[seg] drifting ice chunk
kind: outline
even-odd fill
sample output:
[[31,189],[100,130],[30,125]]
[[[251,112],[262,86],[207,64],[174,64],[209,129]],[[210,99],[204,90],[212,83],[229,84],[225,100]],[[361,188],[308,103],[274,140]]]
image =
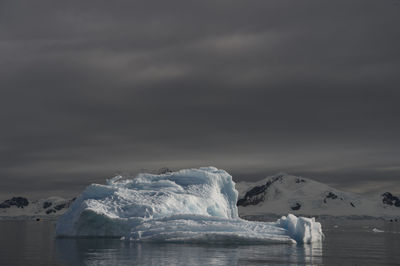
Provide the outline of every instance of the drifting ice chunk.
[[315,218],[296,217],[295,215],[290,214],[286,217],[284,216],[278,220],[278,224],[283,228],[285,228],[288,232],[289,236],[298,242],[303,243],[310,243],[315,241],[319,241],[323,235],[320,222],[315,222]]
[[374,228],[371,230],[375,233],[382,233],[385,231],[375,228]]
[[213,167],[205,167],[197,169],[190,169],[158,175],[148,174],[140,174],[134,179],[124,179],[120,176],[108,180],[106,185],[94,184],[88,187],[63,216],[58,221],[56,231],[57,236],[67,236],[71,237],[82,236],[121,237],[127,240],[142,241],[194,242],[203,241],[253,242],[257,243],[274,242],[289,242],[308,243],[322,240],[321,225],[313,219],[289,215],[280,219],[275,223],[250,222],[239,218],[236,205],[238,194],[231,176],[226,172]]

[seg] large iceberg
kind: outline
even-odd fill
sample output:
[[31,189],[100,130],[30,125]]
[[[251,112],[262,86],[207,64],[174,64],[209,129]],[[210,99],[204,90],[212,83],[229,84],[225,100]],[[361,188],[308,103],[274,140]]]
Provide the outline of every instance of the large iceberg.
[[320,223],[316,222],[314,218],[297,217],[290,214],[273,223],[247,221],[239,218],[236,203],[238,198],[238,194],[231,176],[226,171],[211,167],[204,167],[197,169],[187,169],[158,175],[150,174],[139,174],[135,179],[125,179],[121,176],[117,176],[107,181],[107,185],[92,184],[78,197],[66,213],[59,218],[56,229],[56,235],[63,237],[118,237],[122,239],[136,241],[198,242],[261,243],[309,243],[322,240],[323,236]]

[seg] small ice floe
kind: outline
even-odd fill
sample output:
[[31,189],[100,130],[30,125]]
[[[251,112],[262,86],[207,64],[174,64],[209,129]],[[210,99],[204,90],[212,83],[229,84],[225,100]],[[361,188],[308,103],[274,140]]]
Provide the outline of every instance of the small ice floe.
[[382,233],[385,231],[375,228],[374,228],[371,230],[375,233]]

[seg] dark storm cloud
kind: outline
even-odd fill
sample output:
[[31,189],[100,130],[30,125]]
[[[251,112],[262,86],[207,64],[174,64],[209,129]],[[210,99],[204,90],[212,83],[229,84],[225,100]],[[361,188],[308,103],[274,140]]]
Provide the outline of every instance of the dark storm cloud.
[[99,182],[119,171],[135,173],[143,169],[156,169],[163,166],[177,168],[213,165],[229,170],[236,180],[254,180],[279,171],[301,174],[348,189],[361,192],[387,187],[399,191],[399,127],[400,43],[400,7],[396,1],[267,1],[239,1],[147,1],[143,3],[128,1],[111,2],[107,1],[56,3],[52,1],[1,1],[0,6],[0,102],[1,114],[0,152],[1,195],[5,196],[17,193],[36,195],[60,194],[72,195],[91,182]]

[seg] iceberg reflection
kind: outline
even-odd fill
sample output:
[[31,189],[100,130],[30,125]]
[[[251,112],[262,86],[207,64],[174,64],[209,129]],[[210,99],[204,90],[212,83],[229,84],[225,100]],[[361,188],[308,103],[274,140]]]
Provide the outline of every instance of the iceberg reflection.
[[114,239],[100,239],[56,239],[55,242],[59,258],[68,265],[122,265],[126,264],[135,265],[230,265],[273,264],[296,265],[315,265],[322,264],[322,244],[318,242],[313,244],[301,245],[274,244],[270,245],[234,245],[202,244],[188,244],[154,243],[127,242]]

